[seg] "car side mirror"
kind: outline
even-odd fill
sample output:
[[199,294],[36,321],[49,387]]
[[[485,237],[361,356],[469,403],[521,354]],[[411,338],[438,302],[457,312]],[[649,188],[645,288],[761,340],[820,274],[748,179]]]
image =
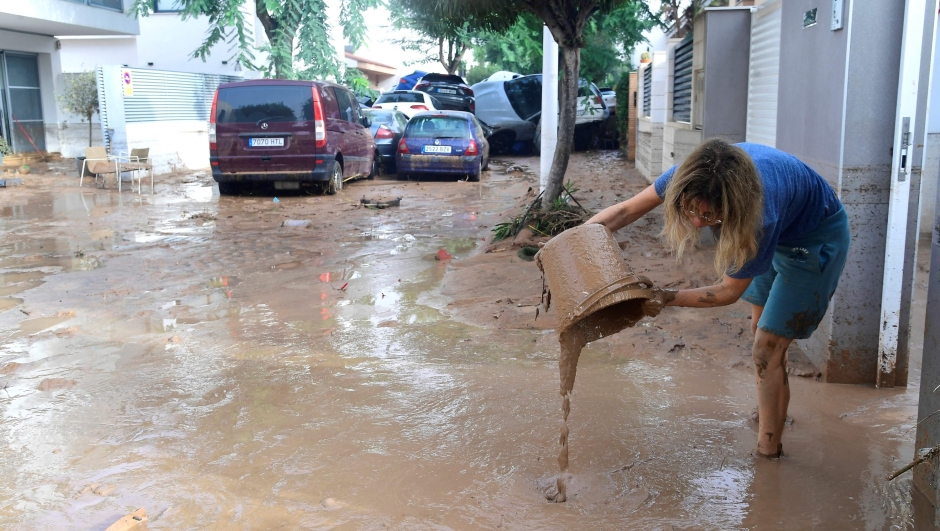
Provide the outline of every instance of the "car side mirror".
[[362,125],[367,128],[371,127],[372,123],[371,119],[368,117],[362,117],[361,120]]

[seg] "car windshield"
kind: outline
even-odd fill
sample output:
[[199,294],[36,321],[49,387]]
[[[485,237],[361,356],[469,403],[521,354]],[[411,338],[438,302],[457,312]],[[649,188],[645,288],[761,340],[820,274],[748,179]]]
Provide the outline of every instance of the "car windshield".
[[507,97],[513,109],[520,118],[524,119],[528,119],[537,113],[541,111],[541,101],[542,93],[541,80],[540,76],[526,76],[504,82],[504,87]]
[[373,123],[387,124],[393,122],[393,113],[390,111],[377,110],[369,109],[363,109],[365,116],[369,117]]
[[267,85],[241,87],[220,88],[217,103],[217,123],[295,122],[302,120],[313,120],[312,92],[310,86],[292,85],[277,86]]
[[449,116],[419,116],[412,119],[409,123],[406,136],[422,138],[448,138],[471,139],[471,134],[468,119]]
[[393,93],[381,95],[375,103],[377,104],[382,103],[424,103],[423,95],[411,93]]

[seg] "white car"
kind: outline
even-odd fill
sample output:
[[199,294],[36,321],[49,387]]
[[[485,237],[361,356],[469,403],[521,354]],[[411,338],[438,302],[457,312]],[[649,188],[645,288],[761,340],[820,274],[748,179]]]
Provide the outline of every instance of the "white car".
[[507,71],[498,71],[493,74],[484,80],[482,82],[502,81],[506,81],[514,79],[521,77],[521,74],[516,73]]
[[424,92],[412,90],[397,90],[388,92],[379,96],[372,106],[373,109],[396,110],[406,115],[409,119],[419,112],[431,110],[440,110],[442,107],[436,98]]
[[583,125],[603,122],[606,121],[610,114],[610,110],[606,104],[600,90],[594,83],[589,83],[582,79],[579,83],[577,107],[576,125]]
[[601,93],[605,104],[612,114],[616,112],[617,105],[616,94],[613,88],[600,88]]

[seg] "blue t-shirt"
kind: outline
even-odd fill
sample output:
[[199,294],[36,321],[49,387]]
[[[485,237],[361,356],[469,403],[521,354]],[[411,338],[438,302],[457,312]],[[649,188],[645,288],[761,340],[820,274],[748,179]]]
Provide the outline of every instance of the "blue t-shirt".
[[[763,230],[756,257],[743,265],[740,270],[728,276],[739,279],[753,278],[767,272],[771,267],[776,246],[781,242],[798,244],[801,238],[816,229],[820,222],[839,211],[842,206],[831,186],[811,168],[794,156],[764,145],[749,143],[735,144],[749,154],[757,168],[763,187],[764,197]],[[673,166],[659,177],[654,183],[655,189],[660,198],[664,198],[666,188],[677,167]]]

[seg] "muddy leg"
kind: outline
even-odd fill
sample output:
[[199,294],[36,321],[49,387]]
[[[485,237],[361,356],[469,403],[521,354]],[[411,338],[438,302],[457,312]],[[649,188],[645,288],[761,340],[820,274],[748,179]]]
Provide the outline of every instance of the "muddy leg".
[[758,452],[765,455],[776,455],[779,450],[790,397],[790,393],[786,369],[786,352],[792,340],[758,329],[755,336],[752,352],[756,372],[759,406]]

